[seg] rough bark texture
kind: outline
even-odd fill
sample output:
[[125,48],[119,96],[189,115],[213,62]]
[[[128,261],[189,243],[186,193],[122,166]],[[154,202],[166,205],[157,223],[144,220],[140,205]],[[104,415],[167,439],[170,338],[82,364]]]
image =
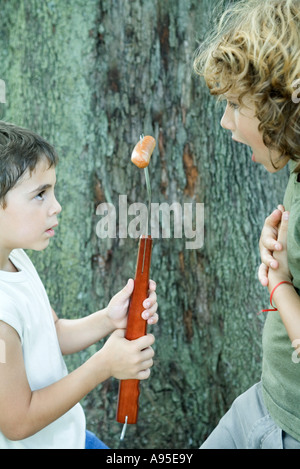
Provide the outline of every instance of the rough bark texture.
[[[137,247],[136,239],[99,239],[96,233],[98,204],[107,201],[118,207],[119,194],[127,195],[129,204],[146,201],[146,190],[142,173],[129,162],[131,151],[141,133],[154,135],[158,144],[152,158],[150,169],[154,202],[205,203],[205,240],[202,249],[186,249],[186,239],[154,239],[151,276],[158,284],[160,322],[155,328],[155,364],[150,379],[141,385],[139,422],[127,430],[125,446],[129,448],[197,448],[213,428],[236,396],[259,379],[261,368],[261,331],[264,319],[256,314],[268,301],[267,293],[257,284],[256,273],[259,262],[258,241],[264,218],[282,200],[287,173],[271,176],[262,168],[251,164],[249,150],[237,144],[219,126],[222,111],[208,94],[204,84],[192,73],[192,57],[199,41],[205,36],[216,0],[77,0],[71,1],[1,0],[0,77],[6,81],[7,104],[3,106],[4,119],[34,129],[55,145],[60,155],[60,163],[57,169],[57,196],[63,207],[56,236],[44,253],[31,253],[55,309],[61,317],[76,318],[105,306],[113,294],[134,275]],[[88,426],[111,447],[117,448],[121,427],[115,421],[118,381],[111,379],[101,385],[83,400]],[[81,354],[66,359],[70,370],[79,365],[102,344],[97,344]]]

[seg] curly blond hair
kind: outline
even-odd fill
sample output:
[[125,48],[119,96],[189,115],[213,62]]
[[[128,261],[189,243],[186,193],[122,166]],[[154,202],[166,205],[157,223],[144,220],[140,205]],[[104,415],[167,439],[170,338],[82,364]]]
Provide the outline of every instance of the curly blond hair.
[[194,64],[194,68],[197,73],[204,77],[211,94],[221,96],[230,90],[238,95],[239,102],[243,105],[243,98],[250,95],[255,105],[256,115],[260,122],[259,129],[262,133],[263,141],[268,148],[278,150],[282,157],[288,157],[298,162],[296,172],[300,172],[300,106],[293,97],[295,93],[295,87],[300,77],[300,0],[243,0],[231,5],[222,15],[216,30],[200,47],[196,53]]

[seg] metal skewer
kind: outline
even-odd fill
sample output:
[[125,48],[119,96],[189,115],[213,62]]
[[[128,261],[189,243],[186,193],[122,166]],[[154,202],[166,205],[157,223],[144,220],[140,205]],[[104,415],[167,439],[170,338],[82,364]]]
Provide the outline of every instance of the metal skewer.
[[148,199],[148,210],[147,227],[147,231],[146,235],[149,235],[150,233],[151,222],[150,224],[151,216],[151,187],[149,173],[148,166],[144,168],[145,179],[147,191]]
[[122,441],[124,440],[125,434],[127,427],[127,423],[128,417],[126,414],[125,421],[125,422],[123,426],[120,438],[121,442]]

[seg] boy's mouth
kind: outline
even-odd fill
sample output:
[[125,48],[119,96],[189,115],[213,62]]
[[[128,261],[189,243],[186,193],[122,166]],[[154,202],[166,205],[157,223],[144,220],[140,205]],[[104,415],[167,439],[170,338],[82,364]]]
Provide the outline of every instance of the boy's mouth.
[[46,233],[51,237],[53,237],[55,233],[54,230],[54,228],[58,226],[58,222],[57,224],[50,228],[45,231],[45,233]]

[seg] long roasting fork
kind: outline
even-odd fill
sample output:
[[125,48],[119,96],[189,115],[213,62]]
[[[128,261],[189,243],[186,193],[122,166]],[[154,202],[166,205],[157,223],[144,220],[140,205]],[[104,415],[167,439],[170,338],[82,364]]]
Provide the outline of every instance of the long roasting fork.
[[[139,245],[134,284],[134,289],[131,298],[128,313],[127,329],[125,335],[126,339],[133,340],[138,338],[146,334],[147,327],[147,323],[141,316],[144,309],[143,305],[143,301],[147,298],[148,294],[152,247],[152,239],[150,235],[151,188],[148,167],[147,165],[144,169],[148,200],[147,234],[142,236],[139,241]],[[139,388],[139,380],[121,380],[119,386],[118,407],[116,420],[120,423],[124,424],[120,439],[124,440],[127,424],[136,424],[138,415],[138,403],[140,391]],[[140,136],[140,142],[143,143],[143,136]],[[155,140],[154,145],[151,151],[152,152],[155,145]]]

